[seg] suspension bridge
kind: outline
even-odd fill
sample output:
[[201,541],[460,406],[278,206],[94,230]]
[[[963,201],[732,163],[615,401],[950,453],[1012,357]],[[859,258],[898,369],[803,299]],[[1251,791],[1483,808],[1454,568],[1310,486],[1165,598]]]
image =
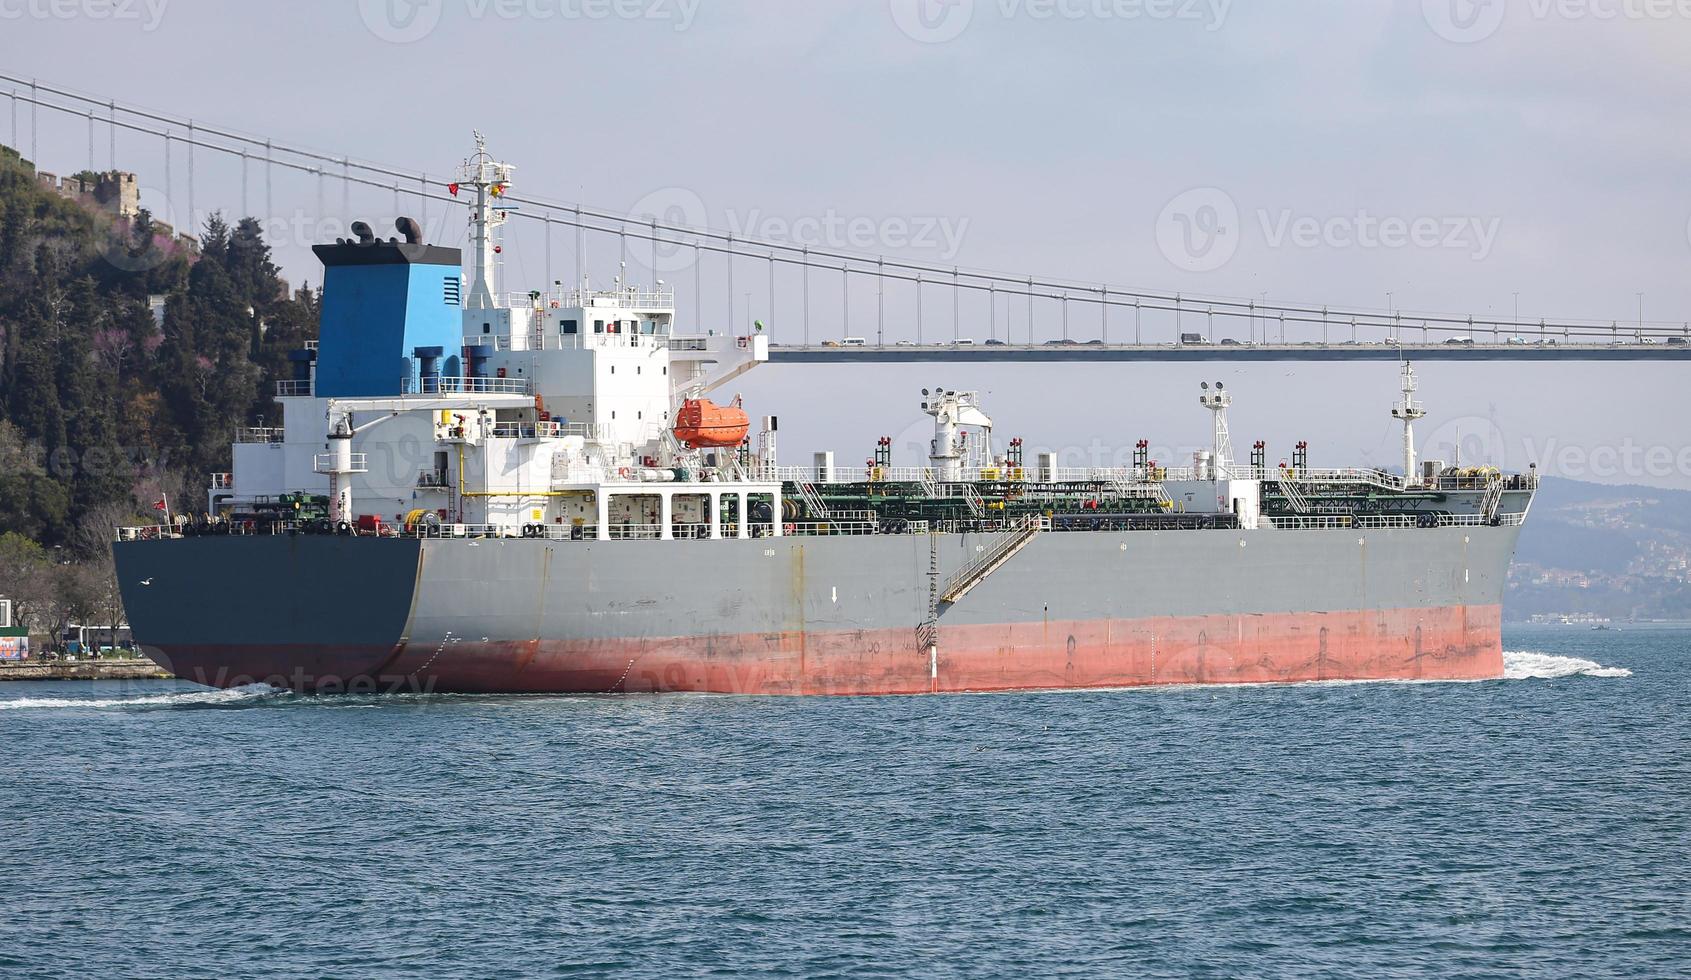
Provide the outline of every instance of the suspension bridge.
[[[1691,356],[1691,322],[1503,318],[1192,295],[1037,275],[1007,273],[751,237],[708,228],[708,216],[688,214],[685,191],[650,195],[645,207],[620,210],[545,197],[519,188],[504,195],[512,241],[545,261],[535,287],[561,285],[568,267],[575,283],[669,276],[669,284],[704,329],[767,328],[773,362],[1223,361],[1396,359],[1501,360],[1681,360]],[[230,212],[238,182],[239,213],[259,219],[273,248],[298,250],[343,234],[352,220],[404,214],[418,218],[432,241],[463,240],[463,212],[452,178],[305,147],[0,71],[0,96],[8,99],[10,146],[39,168],[44,150],[53,161],[82,162],[84,131],[87,171],[139,171],[151,163],[138,203],[181,232],[193,234],[214,211]]]

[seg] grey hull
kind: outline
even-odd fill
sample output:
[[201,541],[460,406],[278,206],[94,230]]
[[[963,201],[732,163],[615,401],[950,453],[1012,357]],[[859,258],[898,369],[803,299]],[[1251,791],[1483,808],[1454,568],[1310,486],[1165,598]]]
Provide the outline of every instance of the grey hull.
[[119,572],[136,638],[183,677],[219,685],[261,680],[323,690],[356,681],[442,690],[704,690],[847,693],[1175,682],[1191,676],[1168,666],[1197,649],[1199,681],[1391,674],[1400,660],[1424,671],[1429,642],[1465,662],[1446,666],[1453,677],[1492,673],[1502,589],[1519,527],[1441,527],[1432,529],[1078,532],[1041,534],[955,605],[940,608],[935,634],[924,634],[934,588],[999,540],[994,535],[790,537],[719,541],[588,541],[238,537],[129,542],[118,545]]

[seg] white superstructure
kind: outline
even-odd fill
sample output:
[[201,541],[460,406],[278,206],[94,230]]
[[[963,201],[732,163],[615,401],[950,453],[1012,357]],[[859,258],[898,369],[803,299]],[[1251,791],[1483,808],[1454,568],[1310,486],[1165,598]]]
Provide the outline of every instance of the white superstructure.
[[[329,496],[329,520],[337,526],[441,526],[445,533],[494,532],[592,537],[781,534],[782,501],[773,463],[746,446],[688,448],[673,433],[679,410],[768,359],[767,339],[760,332],[677,332],[674,293],[660,281],[648,288],[617,277],[606,289],[582,284],[508,296],[499,293],[496,230],[504,219],[513,168],[491,160],[478,133],[476,154],[463,166],[457,191],[468,195],[471,246],[462,295],[462,350],[418,349],[400,390],[384,397],[320,397],[309,378],[278,384],[283,426],[245,430],[234,448],[233,472],[213,480],[211,512],[227,512],[297,494]],[[461,364],[458,375],[442,373],[448,362]]]

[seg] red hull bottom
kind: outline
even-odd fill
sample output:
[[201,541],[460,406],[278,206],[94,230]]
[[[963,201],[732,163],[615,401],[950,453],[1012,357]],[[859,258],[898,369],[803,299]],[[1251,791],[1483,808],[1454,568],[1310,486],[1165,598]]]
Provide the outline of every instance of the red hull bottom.
[[346,690],[517,693],[640,693],[693,692],[778,695],[865,695],[1351,680],[1481,680],[1502,677],[1501,608],[1495,605],[1386,610],[1043,622],[941,627],[936,651],[921,650],[910,628],[832,632],[791,632],[641,639],[459,642],[391,650],[263,647],[164,647],[158,655],[182,679],[223,687],[261,682],[310,691]]

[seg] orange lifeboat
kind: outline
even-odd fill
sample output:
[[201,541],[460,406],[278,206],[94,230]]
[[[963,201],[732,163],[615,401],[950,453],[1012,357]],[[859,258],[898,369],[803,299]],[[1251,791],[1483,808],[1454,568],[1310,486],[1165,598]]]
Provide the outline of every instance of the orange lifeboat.
[[706,399],[690,399],[684,401],[678,414],[674,433],[677,439],[690,448],[722,448],[739,446],[744,440],[750,427],[749,417],[741,408],[720,406]]

